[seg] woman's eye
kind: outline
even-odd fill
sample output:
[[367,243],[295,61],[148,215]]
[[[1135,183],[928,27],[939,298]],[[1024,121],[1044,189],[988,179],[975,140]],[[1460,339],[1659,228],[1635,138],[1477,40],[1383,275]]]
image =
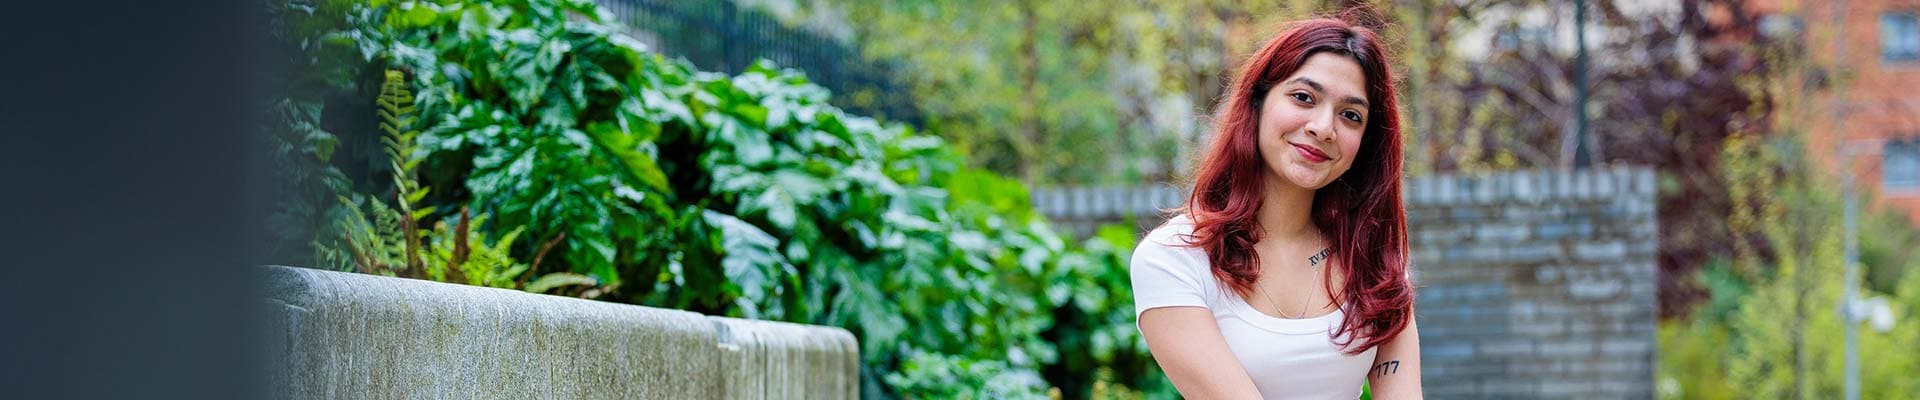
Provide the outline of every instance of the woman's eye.
[[1305,93],[1295,92],[1290,95],[1296,100],[1308,104],[1314,103],[1311,97]]
[[1351,111],[1346,111],[1342,113],[1342,117],[1354,122],[1361,122],[1362,118],[1358,113]]

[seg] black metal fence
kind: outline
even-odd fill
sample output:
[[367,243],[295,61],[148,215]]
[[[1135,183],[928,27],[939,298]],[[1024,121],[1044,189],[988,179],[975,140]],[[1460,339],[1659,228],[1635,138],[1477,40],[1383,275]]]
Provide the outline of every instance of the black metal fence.
[[866,61],[853,46],[811,31],[788,27],[766,13],[740,7],[726,0],[691,1],[679,0],[598,0],[609,9],[641,39],[663,54],[685,58],[701,69],[737,74],[759,59],[768,59],[780,66],[802,70],[810,80],[832,91],[831,104],[856,114],[922,126],[921,112],[913,105],[911,96],[888,63]]

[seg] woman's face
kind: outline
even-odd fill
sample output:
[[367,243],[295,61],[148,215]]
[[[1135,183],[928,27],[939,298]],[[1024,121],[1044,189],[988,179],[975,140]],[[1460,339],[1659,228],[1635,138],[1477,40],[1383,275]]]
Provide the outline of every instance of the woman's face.
[[1349,169],[1361,143],[1362,135],[1369,121],[1369,103],[1364,90],[1366,83],[1362,69],[1351,57],[1323,52],[1312,55],[1291,75],[1283,79],[1266,93],[1260,111],[1257,144],[1269,171],[1284,181],[1311,190],[1316,190],[1332,182]]

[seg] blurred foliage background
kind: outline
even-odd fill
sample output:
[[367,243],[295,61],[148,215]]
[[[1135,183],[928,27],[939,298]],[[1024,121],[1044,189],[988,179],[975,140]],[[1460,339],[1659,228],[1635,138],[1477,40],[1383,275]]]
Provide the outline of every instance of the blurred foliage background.
[[[1274,1],[1120,0],[1086,4],[1058,1],[740,0],[731,4],[848,48],[867,89],[835,94],[809,79],[818,63],[708,66],[654,50],[606,6],[587,0],[275,0],[272,36],[291,66],[269,124],[283,193],[272,228],[285,263],[490,286],[727,315],[846,327],[862,344],[864,394],[878,398],[1166,398],[1174,395],[1135,330],[1125,265],[1137,234],[1128,223],[1082,239],[1056,233],[1028,203],[1028,190],[1041,187],[1181,182],[1234,66],[1285,22],[1371,4],[1360,22],[1387,33],[1401,90],[1410,174],[1575,166],[1577,54],[1564,36],[1573,29],[1567,1],[1515,0]],[[1827,107],[1807,94],[1834,92],[1846,75],[1808,55],[1807,41],[1771,28],[1741,0],[1591,1],[1588,74],[1589,155],[1598,164],[1652,165],[1660,171],[1660,395],[1678,398],[1773,398],[1838,392],[1839,354],[1840,196],[1806,156],[1813,116]],[[1861,227],[1865,288],[1904,315],[1920,306],[1917,231],[1898,215],[1875,213]],[[1868,399],[1915,393],[1920,327],[1909,321],[1862,334]]]
[[[1278,2],[1114,0],[1095,7],[1055,1],[943,2],[868,0],[799,0],[793,5],[750,0],[793,23],[839,33],[871,59],[899,61],[932,130],[974,154],[975,164],[1039,186],[1181,181],[1181,172],[1208,130],[1210,115],[1234,66],[1287,21],[1368,7],[1357,21],[1387,33],[1405,107],[1409,174],[1576,167],[1578,58],[1571,1],[1513,0],[1282,1]],[[1801,398],[1840,393],[1840,356],[1841,203],[1835,178],[1807,157],[1816,135],[1835,135],[1817,116],[1832,112],[1855,67],[1816,56],[1812,48],[1842,39],[1805,29],[1830,4],[1792,1],[1682,0],[1674,1],[1588,1],[1588,154],[1596,164],[1651,165],[1660,171],[1660,396],[1684,398]],[[1866,296],[1894,299],[1895,315],[1907,315],[1919,302],[1915,228],[1895,210],[1876,210],[1865,215],[1860,233]],[[1920,342],[1915,323],[1863,333],[1865,398],[1890,398],[1915,392],[1916,356],[1909,349]]]

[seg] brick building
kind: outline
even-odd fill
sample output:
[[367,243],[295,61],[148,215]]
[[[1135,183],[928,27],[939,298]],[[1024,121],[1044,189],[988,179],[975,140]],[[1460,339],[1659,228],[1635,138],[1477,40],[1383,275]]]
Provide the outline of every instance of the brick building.
[[1809,155],[1825,173],[1839,172],[1848,153],[1852,156],[1850,169],[1872,209],[1894,209],[1905,213],[1911,222],[1920,225],[1920,0],[1850,0],[1842,2],[1801,2],[1786,0],[1756,0],[1747,7],[1760,18],[1762,29],[1798,36],[1815,64],[1825,66],[1822,71],[1831,87],[1811,99],[1813,106],[1807,117]]

